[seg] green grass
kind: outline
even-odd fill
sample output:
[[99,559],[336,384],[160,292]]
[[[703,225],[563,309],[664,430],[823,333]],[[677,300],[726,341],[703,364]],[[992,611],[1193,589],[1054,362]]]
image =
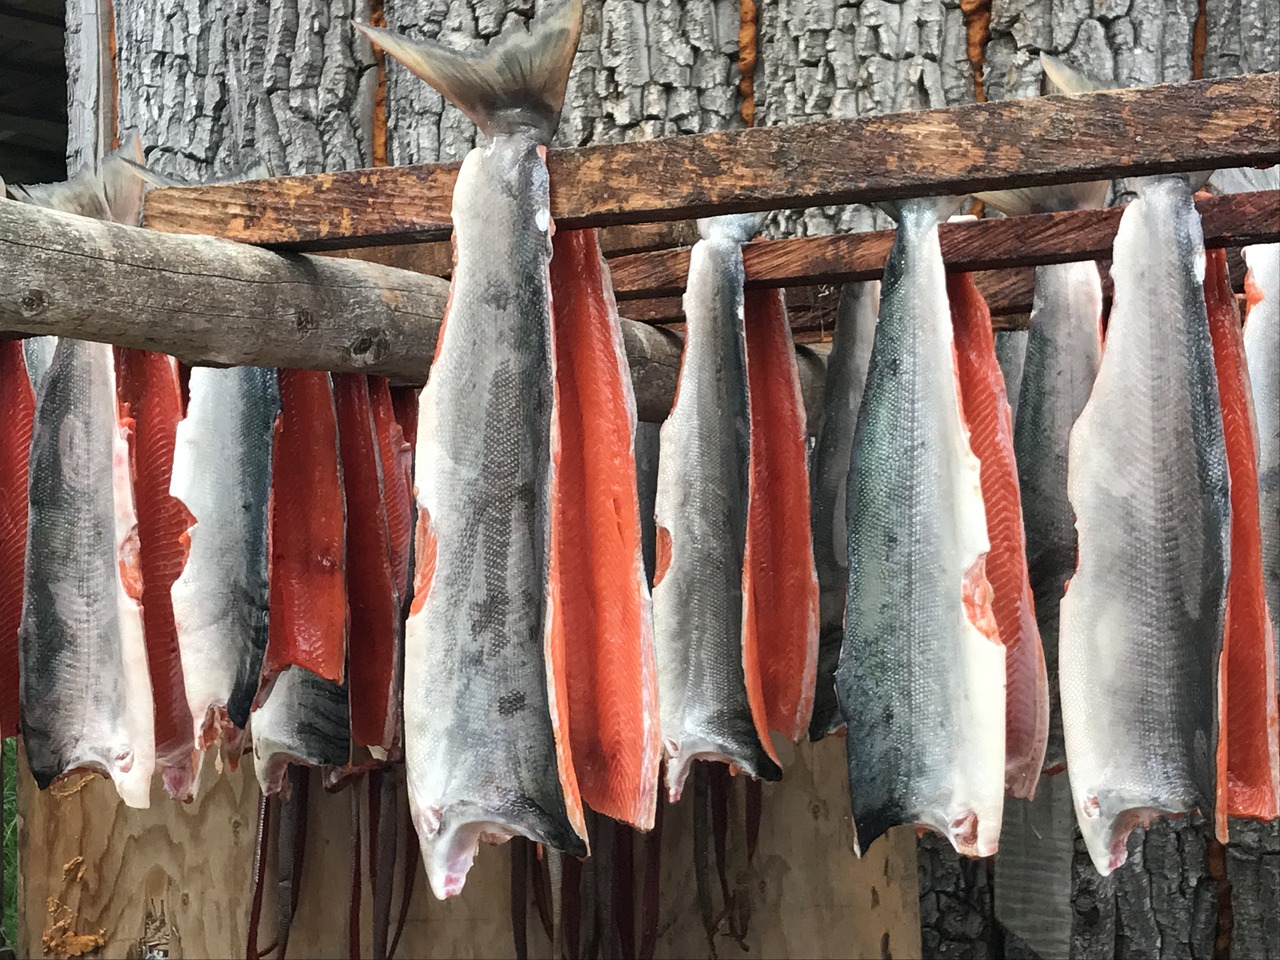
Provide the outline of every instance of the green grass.
[[3,751],[3,781],[0,785],[0,831],[3,844],[3,900],[0,904],[0,917],[3,921],[4,942],[10,945],[16,943],[17,925],[17,835],[16,812],[16,782],[17,762],[16,739],[11,738],[0,741],[0,747]]

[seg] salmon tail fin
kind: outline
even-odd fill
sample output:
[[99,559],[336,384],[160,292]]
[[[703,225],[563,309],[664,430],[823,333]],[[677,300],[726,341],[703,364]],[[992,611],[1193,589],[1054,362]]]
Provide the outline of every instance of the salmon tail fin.
[[765,214],[749,213],[747,214],[732,214],[700,219],[696,222],[700,238],[705,240],[722,239],[741,244],[748,242],[760,231]]
[[116,151],[106,157],[98,168],[86,167],[65,182],[8,187],[10,196],[19,201],[63,212],[76,214],[94,219],[134,226],[140,222],[144,184],[135,167],[144,159],[140,138],[136,133]]
[[1066,61],[1042,52],[1040,58],[1044,74],[1045,94],[1075,94],[1108,89],[1108,84],[1071,66]]
[[962,210],[970,198],[967,196],[940,196],[925,198],[913,198],[902,200],[891,200],[878,202],[874,205],[893,219],[897,223],[901,223],[904,216],[910,213],[918,216],[932,214],[937,223],[942,223]]
[[1088,182],[975,193],[974,197],[995,208],[1007,216],[1016,216],[1026,214],[1102,208],[1110,185],[1109,181],[1088,181]]
[[384,49],[466,114],[488,138],[532,125],[543,143],[549,142],[559,121],[570,70],[579,40],[584,0],[564,0],[535,19],[528,30],[518,29],[498,37],[480,54],[458,52],[431,40],[413,41],[384,28],[355,24],[373,43]]
[[1237,168],[1228,168],[1217,171],[1211,178],[1209,186],[1215,192],[1221,194],[1241,193],[1280,189],[1280,164],[1263,169],[1245,167]]

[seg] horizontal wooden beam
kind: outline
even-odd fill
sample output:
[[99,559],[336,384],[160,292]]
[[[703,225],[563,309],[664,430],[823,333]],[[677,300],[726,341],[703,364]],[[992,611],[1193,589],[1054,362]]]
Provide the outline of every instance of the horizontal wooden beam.
[[[971,272],[1109,258],[1123,208],[1091,210],[943,223],[939,236],[948,271]],[[757,241],[744,246],[744,264],[748,287],[784,287],[879,279],[893,241],[894,231],[870,232]],[[1207,247],[1230,247],[1280,240],[1280,193],[1273,191],[1202,198],[1198,201]],[[619,300],[669,298],[683,292],[688,271],[689,249],[681,248],[616,257],[608,262]],[[1000,312],[1022,312],[1021,306],[1000,304]]]
[[[382,265],[338,258],[276,252],[210,237],[186,236],[118,226],[11,201],[0,203],[0,330],[18,334],[66,336],[164,352],[197,366],[257,365],[386,375],[401,383],[420,384],[426,380],[448,292],[446,280]],[[624,319],[623,330],[640,418],[660,422],[670,410],[680,365],[681,339],[672,330]],[[808,410],[818,414],[824,369],[820,356],[798,349]]]
[[[1075,95],[1017,99],[932,110],[551,151],[552,215],[563,228],[687,219],[710,215],[892,199],[1259,164],[1280,162],[1280,114],[1275,109],[1280,72]],[[458,164],[389,167],[208,186],[157,189],[149,195],[145,213],[147,226],[160,230],[214,235],[256,244],[303,250],[443,239],[449,234],[452,193]]]

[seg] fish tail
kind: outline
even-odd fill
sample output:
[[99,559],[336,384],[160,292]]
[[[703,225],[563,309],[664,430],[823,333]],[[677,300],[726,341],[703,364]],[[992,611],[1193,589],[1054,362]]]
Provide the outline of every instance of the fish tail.
[[552,10],[533,20],[528,30],[515,30],[498,37],[480,54],[460,53],[432,40],[413,41],[384,28],[355,24],[372,42],[387,51],[466,114],[488,138],[532,125],[542,142],[549,142],[558,122],[581,28],[583,0],[564,0]]
[[1110,181],[1090,181],[1086,182],[975,193],[975,198],[995,208],[1007,216],[1086,209],[1097,209],[1104,206]]
[[939,224],[959,212],[968,200],[968,196],[939,196],[926,198],[911,198],[903,200],[890,200],[878,202],[875,206],[892,218],[897,223],[902,223],[906,216],[922,217],[930,216]]
[[104,158],[99,169],[86,167],[66,182],[8,187],[9,193],[16,200],[59,211],[132,226],[140,222],[145,183],[137,168],[143,159],[141,141],[135,133],[116,151]]
[[1045,77],[1048,94],[1076,94],[1099,90],[1109,89],[1106,83],[1071,66],[1066,61],[1042,52],[1040,58]]
[[762,226],[764,215],[756,212],[746,214],[735,214],[699,219],[697,225],[700,237],[705,240],[721,239],[740,244],[745,243],[752,239]]

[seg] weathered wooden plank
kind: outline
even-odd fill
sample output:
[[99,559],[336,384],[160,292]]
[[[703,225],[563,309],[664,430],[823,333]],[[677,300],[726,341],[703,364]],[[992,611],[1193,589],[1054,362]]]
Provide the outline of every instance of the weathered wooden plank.
[[[973,272],[1084,260],[1109,258],[1123,208],[1110,208],[946,223],[940,229],[940,240],[948,271]],[[880,278],[893,238],[893,231],[873,232],[754,241],[743,248],[744,265],[748,287],[771,287],[834,283]],[[1230,247],[1280,240],[1280,195],[1275,190],[1198,199],[1207,247]],[[616,293],[620,300],[672,297],[683,291],[688,271],[689,249],[674,249],[617,257],[609,262]]]
[[[1274,109],[1280,74],[1267,74],[1065,96],[1018,99],[951,108],[553,151],[550,155],[553,218],[564,228],[682,219],[709,215],[945,194],[1280,161],[1280,116]],[[146,204],[146,223],[155,230],[216,235],[257,244],[312,249],[441,239],[448,235],[456,163],[381,168],[209,186],[154,190]]]
[[[52,334],[165,352],[194,365],[224,366],[246,364],[382,374],[404,384],[425,382],[449,288],[441,278],[342,258],[275,252],[216,238],[167,234],[104,223],[5,200],[0,208],[0,330],[30,335]],[[623,330],[640,418],[660,422],[670,410],[680,363],[681,340],[675,333],[646,324],[624,319]],[[801,349],[800,359],[809,409],[817,412],[823,374],[821,363]]]

